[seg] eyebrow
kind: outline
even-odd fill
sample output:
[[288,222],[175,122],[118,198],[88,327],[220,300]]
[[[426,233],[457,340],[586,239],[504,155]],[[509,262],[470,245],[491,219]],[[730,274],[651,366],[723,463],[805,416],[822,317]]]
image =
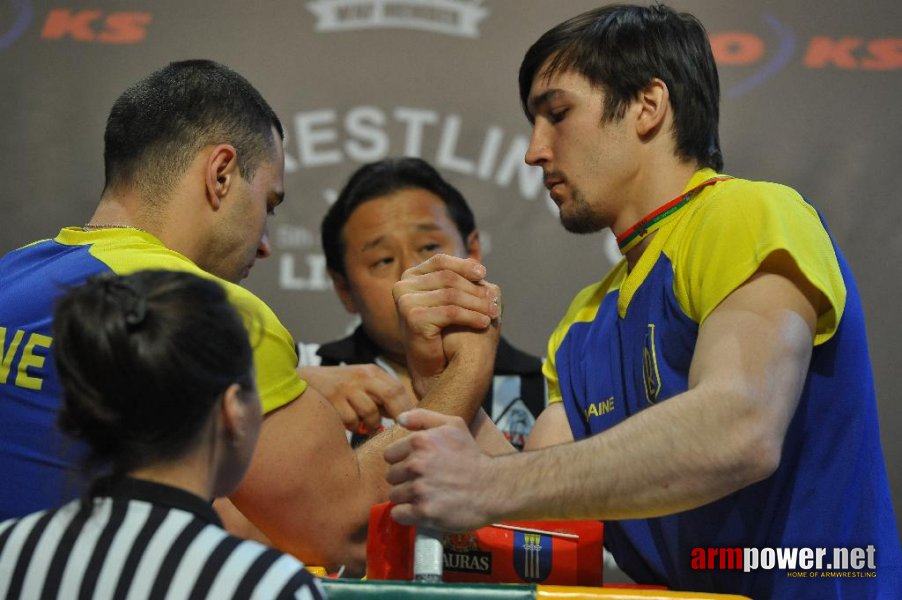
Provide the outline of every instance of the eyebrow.
[[[360,252],[365,252],[378,246],[386,240],[384,235],[372,239],[364,243],[360,248]],[[434,223],[428,222],[430,223],[421,223],[415,224],[415,230],[423,232],[429,232],[442,231],[441,227],[440,227]]]
[[360,251],[365,252],[381,244],[385,240],[385,236],[380,236],[366,242],[361,246]]

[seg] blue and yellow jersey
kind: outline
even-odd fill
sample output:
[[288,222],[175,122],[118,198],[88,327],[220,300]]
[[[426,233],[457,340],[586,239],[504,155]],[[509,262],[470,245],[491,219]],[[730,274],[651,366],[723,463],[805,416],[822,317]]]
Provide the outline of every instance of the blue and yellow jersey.
[[267,305],[246,289],[208,274],[183,255],[167,248],[153,235],[133,229],[106,229],[87,231],[77,228],[64,228],[55,239],[40,241],[11,252],[0,259],[0,472],[4,477],[4,485],[0,486],[0,520],[57,505],[77,495],[80,491],[75,471],[85,449],[60,434],[54,425],[61,393],[52,358],[51,316],[55,300],[65,289],[80,284],[93,274],[111,271],[122,275],[145,269],[165,269],[191,272],[220,282],[233,303],[247,320],[254,354],[257,383],[264,411],[270,412],[294,400],[305,390],[307,384],[296,375],[297,355],[293,338]]
[[[697,189],[690,201],[663,222],[631,272],[623,260],[600,282],[580,291],[550,339],[543,370],[549,382],[549,402],[562,402],[576,440],[604,431],[646,408],[685,391],[699,327],[730,293],[747,281],[771,254],[784,251],[826,300],[819,313],[811,366],[797,411],[786,435],[780,468],[772,477],[706,506],[661,518],[611,522],[606,529],[606,542],[623,568],[643,582],[660,582],[678,589],[728,590],[758,597],[790,597],[799,581],[784,577],[773,590],[774,576],[727,571],[692,571],[687,568],[692,547],[820,547],[877,545],[877,558],[890,572],[902,562],[879,439],[875,396],[859,293],[846,263],[815,210],[790,187],[729,178]],[[686,192],[719,175],[708,169],[697,172],[687,186]],[[810,581],[804,580],[799,590],[811,592]]]

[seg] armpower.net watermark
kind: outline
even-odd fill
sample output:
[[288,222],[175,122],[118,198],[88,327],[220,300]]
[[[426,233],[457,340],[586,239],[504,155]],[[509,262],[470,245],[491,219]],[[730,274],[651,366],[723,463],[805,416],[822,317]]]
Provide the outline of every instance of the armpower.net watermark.
[[785,571],[787,577],[804,578],[877,578],[876,561],[876,549],[872,544],[865,547],[846,548],[806,547],[755,548],[739,547],[696,547],[690,551],[690,568],[694,570],[740,570],[746,572],[765,570],[778,570]]

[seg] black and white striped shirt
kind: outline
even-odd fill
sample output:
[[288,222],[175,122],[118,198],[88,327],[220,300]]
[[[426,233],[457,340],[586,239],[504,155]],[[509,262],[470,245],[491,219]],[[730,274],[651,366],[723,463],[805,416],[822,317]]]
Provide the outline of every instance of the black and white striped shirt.
[[296,558],[252,541],[242,540],[227,533],[210,505],[187,491],[127,477],[93,499],[92,511],[75,501],[55,510],[39,512],[0,524],[0,598],[15,599],[174,599],[319,599],[325,596],[321,586]]

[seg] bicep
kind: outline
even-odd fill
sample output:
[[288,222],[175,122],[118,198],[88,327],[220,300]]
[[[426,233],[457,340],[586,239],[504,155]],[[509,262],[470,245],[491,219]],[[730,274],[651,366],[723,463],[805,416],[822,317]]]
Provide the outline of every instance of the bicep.
[[530,433],[525,445],[525,450],[533,450],[574,441],[564,407],[563,402],[555,402],[547,406],[540,415]]
[[824,298],[789,261],[777,255],[765,261],[756,273],[724,299],[700,326],[689,375],[689,389],[709,390],[716,401],[733,399],[738,403],[735,408],[742,413],[760,417],[781,438],[795,410],[808,371],[819,308]]

